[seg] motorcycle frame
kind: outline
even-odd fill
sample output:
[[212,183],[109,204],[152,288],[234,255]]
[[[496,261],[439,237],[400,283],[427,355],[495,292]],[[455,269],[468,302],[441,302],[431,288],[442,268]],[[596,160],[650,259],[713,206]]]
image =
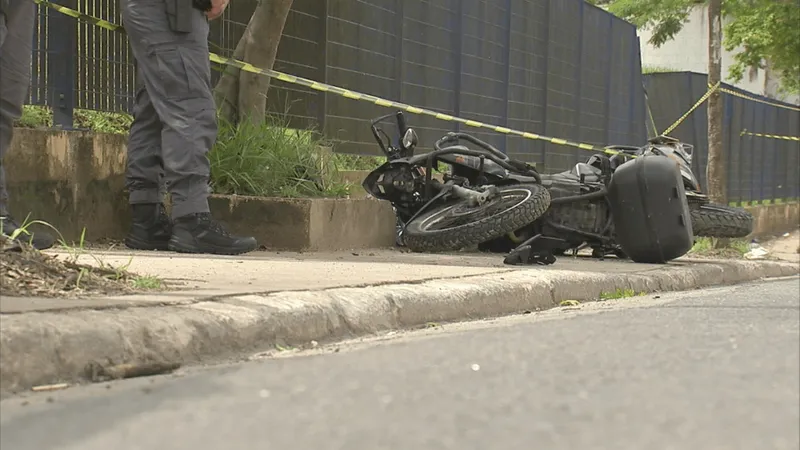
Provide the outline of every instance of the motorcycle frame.
[[[700,191],[699,183],[691,169],[693,147],[669,136],[657,136],[650,139],[645,146],[613,145],[604,148],[619,152],[623,155],[631,157],[642,156],[654,150],[664,156],[673,158],[681,168],[681,172],[686,188],[687,197],[695,202],[704,203],[708,201],[707,196]],[[517,245],[506,258],[506,264],[523,264],[528,255],[535,255],[534,261],[541,259],[547,260],[546,253],[551,251],[558,246],[558,241],[568,244],[567,239],[551,236],[544,234],[541,225],[532,237]],[[577,235],[587,240],[574,251],[589,245],[596,248],[590,241],[600,244],[602,258],[606,252],[618,250],[611,246],[614,240],[610,233],[613,219],[610,213],[600,234],[585,231],[559,224],[548,218],[543,218],[541,223],[559,231]],[[602,187],[595,192],[567,197],[555,198],[551,200],[551,205],[568,204],[603,199],[610,209],[610,205],[607,195],[607,187],[613,172],[609,158],[602,158],[600,170]],[[678,150],[673,147],[681,145],[682,155],[674,155]],[[669,153],[665,154],[663,147],[672,148]],[[584,185],[585,181],[582,176],[579,182]]]
[[[386,155],[388,164],[403,164],[413,167],[424,167],[423,196],[424,205],[408,222],[418,215],[443,195],[452,192],[457,198],[464,198],[480,202],[485,200],[485,194],[450,183],[443,184],[432,178],[434,164],[438,167],[439,157],[450,154],[455,154],[478,157],[481,162],[478,173],[482,173],[484,161],[488,159],[509,171],[534,178],[541,185],[541,177],[535,169],[524,163],[513,160],[499,150],[487,143],[466,133],[449,132],[434,143],[434,150],[423,154],[414,155],[414,148],[405,148],[402,140],[408,129],[403,112],[399,111],[376,118],[371,121],[371,131],[382,152]],[[377,126],[391,117],[395,118],[400,136],[398,147],[392,145],[390,136]],[[458,142],[463,139],[482,148],[481,150],[474,150],[461,145],[444,145]],[[387,137],[388,143],[381,138],[381,134]]]
[[[607,162],[601,169],[601,180],[602,186],[596,191],[578,195],[565,197],[555,198],[551,199],[551,205],[573,204],[583,202],[590,202],[598,200],[603,200],[610,209],[610,204],[607,195],[608,191],[607,188],[610,181],[610,167],[607,160],[600,160]],[[603,228],[600,234],[585,231],[555,223],[551,219],[547,218],[543,219],[543,223],[553,228],[564,232],[577,234],[590,240],[598,241],[603,246],[607,245],[614,240],[610,235],[609,231],[613,222],[613,218],[609,215]],[[585,184],[584,177],[581,175],[580,183]]]

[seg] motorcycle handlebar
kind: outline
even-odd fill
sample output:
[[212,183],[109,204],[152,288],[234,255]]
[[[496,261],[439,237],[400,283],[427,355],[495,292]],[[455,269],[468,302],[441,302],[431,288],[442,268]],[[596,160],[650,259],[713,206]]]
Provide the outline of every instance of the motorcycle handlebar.
[[503,160],[508,160],[508,156],[503,153],[491,145],[475,137],[465,133],[456,133],[452,132],[447,134],[434,143],[434,150],[442,150],[442,145],[449,142],[458,142],[461,138],[475,145],[480,147],[494,155],[494,156]]
[[405,119],[405,118],[402,112],[398,111],[396,114],[396,117],[399,133],[401,137],[404,135],[407,129],[407,125]]

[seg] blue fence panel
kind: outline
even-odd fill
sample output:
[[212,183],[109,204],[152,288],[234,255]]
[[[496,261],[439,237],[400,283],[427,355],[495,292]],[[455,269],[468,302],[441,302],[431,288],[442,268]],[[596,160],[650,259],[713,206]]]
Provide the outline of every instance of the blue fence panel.
[[[469,119],[550,136],[599,144],[642,142],[646,136],[638,43],[634,27],[581,0],[352,0],[345,2],[322,0],[295,0],[285,26],[275,65],[276,70]],[[130,111],[135,90],[135,69],[125,37],[40,7],[35,42],[31,102],[57,107],[56,123],[69,125],[72,107],[105,111]],[[337,151],[365,154],[379,153],[369,129],[369,119],[390,112],[385,108],[274,80],[267,99],[270,111],[288,116],[293,127],[319,127],[338,144]],[[428,147],[445,132],[458,129],[478,135],[514,157],[538,163],[550,171],[564,170],[589,154],[579,149],[504,135],[423,116],[407,118],[418,129],[423,147]],[[212,21],[209,41],[212,52],[231,57],[258,0],[241,0],[231,4],[222,19]],[[120,24],[119,5],[109,0],[66,0],[74,9]],[[214,83],[221,74],[212,72]]]
[[[742,133],[747,132],[793,137],[800,137],[800,111],[796,110],[797,106],[770,99],[723,84],[725,88],[753,98],[749,99],[723,93],[723,153],[727,170],[727,185],[729,202],[745,203],[792,199],[800,198],[800,176],[798,166],[800,162],[800,141],[752,136]],[[649,74],[645,78],[651,109],[658,129],[662,131],[676,121],[682,114],[690,109],[707,91],[707,75],[688,72],[674,73]],[[707,106],[706,102],[674,129],[671,135],[695,146],[694,169],[705,190],[708,148],[707,129]]]

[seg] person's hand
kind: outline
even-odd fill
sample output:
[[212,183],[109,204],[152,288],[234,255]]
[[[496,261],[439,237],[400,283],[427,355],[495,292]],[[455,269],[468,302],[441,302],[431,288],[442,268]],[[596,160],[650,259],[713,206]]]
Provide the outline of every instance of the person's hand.
[[206,12],[206,14],[209,20],[214,20],[222,15],[230,0],[211,0],[211,4],[212,6],[210,10]]

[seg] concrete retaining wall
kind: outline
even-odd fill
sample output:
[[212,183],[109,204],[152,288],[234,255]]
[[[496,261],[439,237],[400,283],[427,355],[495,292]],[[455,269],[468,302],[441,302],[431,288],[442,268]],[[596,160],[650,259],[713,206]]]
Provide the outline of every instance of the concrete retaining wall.
[[280,199],[234,196],[223,196],[213,195],[210,200],[210,206],[214,216],[230,226],[232,232],[256,236],[261,245],[273,250],[318,251],[364,248],[391,247],[394,243],[395,220],[393,212],[388,203],[366,198],[352,199]]
[[745,207],[754,217],[754,236],[763,236],[790,231],[800,227],[800,203],[795,202],[791,203],[786,203],[749,206]]
[[[85,227],[87,241],[122,240],[126,235],[130,219],[125,186],[126,136],[44,130],[16,129],[12,146],[4,162],[8,177],[11,210],[22,222],[30,211],[30,218],[46,222],[57,228],[67,242],[79,241]],[[255,235],[261,244],[271,249],[290,250],[332,250],[391,246],[394,242],[394,216],[389,204],[362,196],[354,199],[289,199],[213,196],[210,205],[214,214],[229,225],[232,231]]]
[[80,132],[47,131],[26,129],[16,129],[12,145],[3,162],[7,176],[11,211],[21,222],[29,212],[31,219],[42,220],[55,226],[68,241],[78,240],[84,227],[87,231],[86,238],[94,240],[123,238],[127,230],[129,213],[124,185],[126,137],[118,135],[96,135]]
[[[67,241],[77,241],[85,227],[87,240],[94,241],[124,239],[130,219],[124,182],[126,143],[126,136],[44,130],[16,129],[14,141],[4,163],[8,177],[12,211],[22,220],[29,211],[31,217],[51,224],[59,230]],[[367,171],[349,171],[342,173],[343,179],[354,184],[352,199],[271,199],[234,196],[213,196],[210,203],[214,214],[229,225],[234,232],[253,233],[267,248],[287,250],[330,250],[389,246],[393,244],[394,216],[388,203],[367,198],[360,185]],[[754,235],[765,235],[796,229],[800,223],[800,203],[747,206],[756,219]]]

